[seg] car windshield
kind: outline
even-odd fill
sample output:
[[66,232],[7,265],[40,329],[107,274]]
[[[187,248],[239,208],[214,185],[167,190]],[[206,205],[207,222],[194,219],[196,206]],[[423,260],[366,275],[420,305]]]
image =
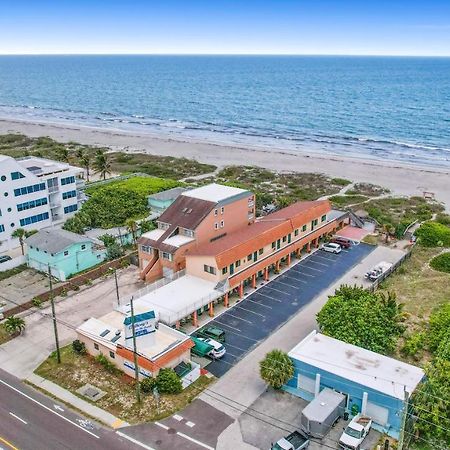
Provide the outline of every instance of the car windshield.
[[354,438],[360,438],[361,436],[360,431],[354,429],[349,426],[345,429],[345,433]]

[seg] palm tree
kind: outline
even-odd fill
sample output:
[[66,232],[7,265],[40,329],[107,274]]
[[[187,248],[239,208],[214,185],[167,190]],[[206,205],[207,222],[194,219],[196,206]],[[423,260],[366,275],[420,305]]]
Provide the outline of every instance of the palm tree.
[[22,255],[24,255],[24,238],[28,237],[26,231],[22,228],[18,228],[10,235],[14,238],[18,238],[19,239],[19,243],[21,247]]
[[85,169],[86,173],[86,181],[90,182],[89,181],[90,170],[91,164],[91,155],[86,150],[81,147],[79,147],[76,152],[75,154],[77,158],[80,165]]
[[106,178],[106,174],[111,174],[111,162],[107,154],[106,154],[102,151],[98,151],[95,158],[93,165],[94,168],[96,173],[99,173],[101,177],[102,177],[104,181]]
[[64,145],[61,145],[57,150],[57,157],[60,161],[69,163],[69,152],[68,148]]
[[268,353],[267,352],[265,359],[260,362],[260,377],[275,389],[280,389],[287,381],[293,377],[294,373],[294,366],[292,361],[289,357],[287,353],[277,349],[275,349]]
[[136,244],[136,234],[138,229],[138,225],[136,221],[133,219],[128,219],[126,222],[126,226],[129,232],[131,232],[133,241],[133,244]]
[[11,316],[6,319],[5,324],[5,330],[11,335],[17,335],[21,334],[24,330],[26,325],[24,319],[15,316]]

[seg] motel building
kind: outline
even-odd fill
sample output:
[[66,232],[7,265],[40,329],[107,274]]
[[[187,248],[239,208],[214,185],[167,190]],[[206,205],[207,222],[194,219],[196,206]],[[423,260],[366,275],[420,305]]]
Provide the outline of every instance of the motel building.
[[[332,209],[329,200],[299,202],[264,217],[253,219],[247,209],[254,206],[254,195],[246,191],[239,190],[232,192],[240,197],[241,207],[247,214],[241,219],[241,226],[233,231],[225,232],[199,243],[193,242],[183,254],[185,268],[178,276],[160,280],[134,293],[133,297],[137,305],[156,310],[162,323],[178,328],[185,320],[190,320],[194,326],[198,326],[198,314],[206,312],[213,318],[215,305],[220,303],[228,308],[230,294],[234,293],[243,299],[245,287],[256,288],[258,281],[268,281],[271,274],[276,274],[284,267],[289,266],[293,260],[311,252],[313,248],[318,248],[323,239],[349,224],[350,220],[348,213]],[[208,221],[210,227],[214,230],[221,211],[220,207],[212,209],[212,215]],[[176,200],[160,218],[169,213],[173,216],[180,213]],[[139,241],[140,247],[149,244],[147,234]],[[205,187],[215,192],[218,185],[210,185]],[[130,298],[121,299],[121,304],[128,303]],[[140,255],[148,251],[140,249]],[[227,206],[223,214],[227,217]],[[211,214],[204,212],[205,217]],[[210,191],[204,190],[205,195]]]
[[[138,306],[135,315],[135,331],[138,360],[139,374],[140,379],[157,376],[161,368],[173,368],[180,377],[184,389],[200,377],[200,366],[190,359],[190,349],[195,345],[189,336],[163,324],[158,322],[155,312],[151,310],[142,311]],[[125,307],[120,311],[113,311],[98,319],[91,318],[82,324],[77,330],[77,338],[85,344],[87,352],[94,357],[102,354],[119,369],[129,376],[135,379],[135,367],[134,362],[132,321],[129,309]]]
[[352,410],[373,418],[373,428],[396,439],[399,437],[405,412],[408,411],[407,429],[412,418],[407,403],[408,399],[414,392],[424,377],[424,370],[403,362],[344,342],[313,331],[288,353],[294,364],[294,376],[282,389],[309,402],[313,400],[323,389],[327,388],[344,395],[346,402],[345,409],[351,416]]

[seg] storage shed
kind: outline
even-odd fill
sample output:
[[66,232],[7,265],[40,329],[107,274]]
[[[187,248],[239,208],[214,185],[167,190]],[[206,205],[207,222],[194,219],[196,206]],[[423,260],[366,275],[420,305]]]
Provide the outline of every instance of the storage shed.
[[289,353],[295,368],[294,377],[284,386],[285,390],[308,401],[314,400],[324,388],[329,388],[344,395],[346,400],[345,408],[350,414],[356,411],[372,417],[374,428],[391,436],[398,440],[407,398],[413,393],[424,376],[423,370],[414,366],[338,340],[313,331],[294,348]]

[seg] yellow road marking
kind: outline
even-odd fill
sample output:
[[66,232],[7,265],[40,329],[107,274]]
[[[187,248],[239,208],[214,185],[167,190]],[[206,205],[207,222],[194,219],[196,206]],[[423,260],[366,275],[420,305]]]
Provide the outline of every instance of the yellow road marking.
[[0,442],[2,442],[12,449],[13,450],[19,450],[18,448],[13,445],[5,439],[0,436]]

